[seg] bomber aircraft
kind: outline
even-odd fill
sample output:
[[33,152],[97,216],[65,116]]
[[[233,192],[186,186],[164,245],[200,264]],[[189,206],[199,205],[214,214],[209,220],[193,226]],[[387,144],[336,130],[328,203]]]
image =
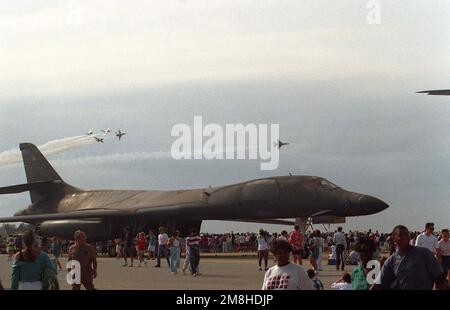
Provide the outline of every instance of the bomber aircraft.
[[257,179],[229,185],[205,188],[167,191],[155,190],[85,190],[66,184],[34,144],[22,143],[20,147],[24,164],[27,183],[0,188],[0,194],[11,194],[29,191],[32,203],[26,208],[15,213],[12,217],[0,218],[0,222],[24,222],[34,224],[37,232],[41,235],[66,239],[73,238],[74,231],[82,228],[92,240],[105,240],[122,236],[124,226],[131,227],[134,232],[143,231],[163,225],[168,227],[169,232],[178,229],[184,236],[192,227],[200,231],[202,220],[220,220],[280,224],[292,224],[292,221],[282,220],[296,218],[298,222],[305,223],[310,218],[315,223],[345,223],[345,217],[368,215],[376,213],[389,207],[386,203],[375,197],[346,190],[321,177],[313,176],[282,176]]

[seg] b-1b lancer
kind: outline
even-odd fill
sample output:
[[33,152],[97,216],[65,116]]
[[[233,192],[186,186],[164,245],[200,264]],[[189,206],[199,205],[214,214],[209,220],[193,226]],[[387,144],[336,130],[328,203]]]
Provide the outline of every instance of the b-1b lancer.
[[37,232],[42,235],[59,237],[65,239],[73,238],[74,230],[83,229],[92,240],[105,240],[121,236],[124,226],[132,227],[134,232],[143,231],[163,225],[169,227],[169,232],[178,229],[184,236],[191,227],[199,230],[203,220],[221,220],[279,224],[291,224],[291,221],[281,220],[294,218],[305,219],[312,218],[313,223],[345,223],[345,217],[375,214],[387,208],[387,204],[374,197],[345,190],[321,177],[311,176],[281,176],[252,180],[224,186],[194,189],[165,191],[157,190],[82,190],[64,182],[34,144],[25,143],[20,145],[27,179],[27,184],[9,186],[0,188],[0,194],[9,194],[30,191],[31,204],[25,209],[15,213],[14,217],[0,218],[0,222],[25,222],[34,224]]

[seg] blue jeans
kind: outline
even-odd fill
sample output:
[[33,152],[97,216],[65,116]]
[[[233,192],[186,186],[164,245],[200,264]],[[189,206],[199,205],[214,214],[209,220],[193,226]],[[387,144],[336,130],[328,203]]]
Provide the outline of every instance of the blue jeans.
[[160,262],[161,256],[165,257],[167,260],[168,265],[170,266],[170,263],[168,253],[168,249],[167,245],[158,245],[157,262],[158,267],[160,264]]
[[190,261],[191,267],[191,272],[192,274],[196,274],[198,272],[198,268],[200,259],[200,253],[198,248],[194,248],[192,246],[189,250]]
[[178,246],[176,247],[171,247],[170,250],[170,268],[171,272],[176,272],[177,270],[180,266],[180,247]]

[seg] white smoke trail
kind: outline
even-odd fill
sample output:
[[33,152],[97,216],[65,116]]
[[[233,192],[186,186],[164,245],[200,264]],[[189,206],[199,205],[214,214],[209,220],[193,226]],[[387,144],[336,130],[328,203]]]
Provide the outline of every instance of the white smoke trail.
[[[37,147],[46,157],[48,155],[60,153],[70,149],[92,144],[96,142],[94,138],[95,137],[103,136],[104,135],[99,133],[88,136],[84,135],[53,140],[45,143]],[[22,158],[21,153],[19,149],[12,149],[0,153],[0,166],[10,165],[22,162]]]
[[[131,152],[111,154],[106,155],[90,156],[68,159],[61,159],[56,161],[66,165],[97,165],[117,163],[127,163],[131,162],[153,160],[168,159],[173,158],[171,152],[167,151],[152,151],[148,152]],[[225,158],[226,152],[233,151],[233,148],[223,148],[217,151],[223,154],[223,158]],[[253,149],[256,147],[238,147],[234,150],[248,150]],[[206,155],[199,150],[194,151],[192,158],[196,154],[201,154]]]
[[78,158],[66,159],[56,160],[62,164],[73,165],[84,165],[89,164],[96,165],[118,163],[125,163],[138,161],[142,161],[164,159],[171,158],[170,152],[156,151],[151,152],[132,152],[111,154],[107,155],[91,156],[82,157]]

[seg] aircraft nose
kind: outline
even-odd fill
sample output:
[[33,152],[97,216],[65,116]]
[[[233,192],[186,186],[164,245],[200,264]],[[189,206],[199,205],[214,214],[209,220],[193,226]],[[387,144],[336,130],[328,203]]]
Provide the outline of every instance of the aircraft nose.
[[366,214],[372,214],[380,212],[384,210],[390,206],[381,200],[375,197],[367,195],[364,195],[360,200],[360,211]]

